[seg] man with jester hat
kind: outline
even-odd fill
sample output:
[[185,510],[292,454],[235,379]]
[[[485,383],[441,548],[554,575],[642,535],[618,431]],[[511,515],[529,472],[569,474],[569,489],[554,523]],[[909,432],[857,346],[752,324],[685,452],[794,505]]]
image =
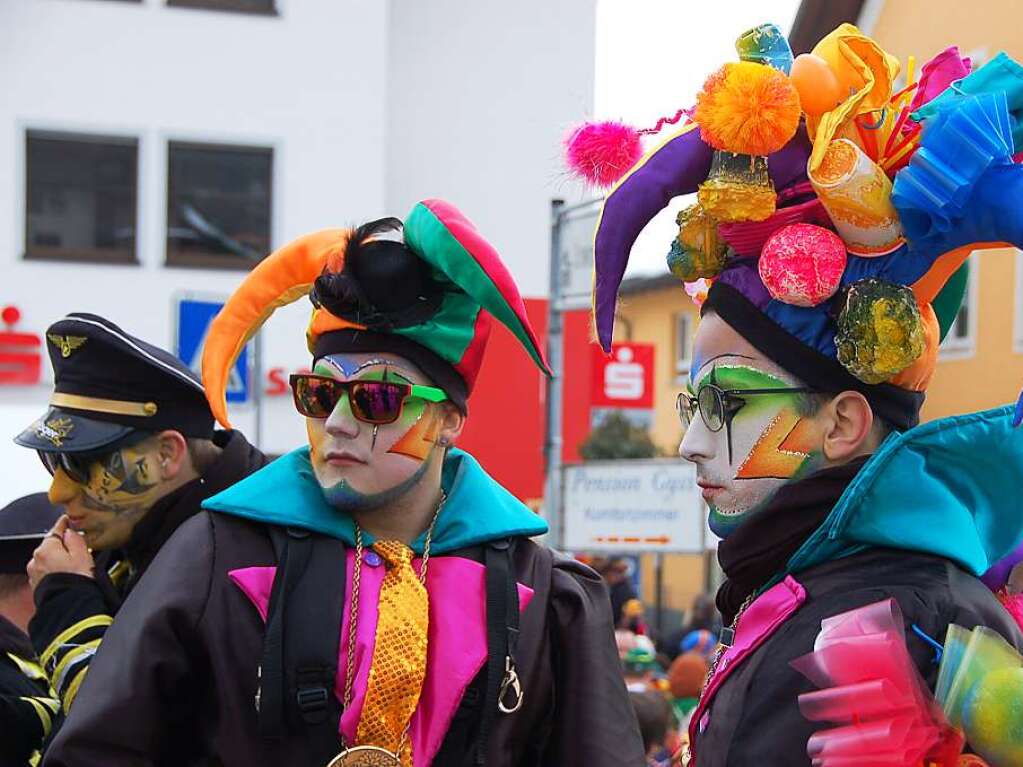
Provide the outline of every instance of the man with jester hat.
[[[620,124],[586,124],[569,139],[569,160],[594,182],[618,161],[618,181],[605,200],[595,236],[594,312],[599,342],[609,351],[617,293],[633,243],[644,226],[676,196],[696,193],[697,201],[681,211],[667,264],[703,304],[689,380],[677,403],[684,429],[679,455],[695,464],[725,577],[716,599],[726,627],[690,727],[690,759],[700,767],[808,765],[955,765],[963,738],[994,767],[1023,764],[1023,673],[1018,654],[1023,634],[978,577],[1023,538],[1018,492],[1023,478],[1023,435],[1011,406],[917,425],[940,342],[960,307],[972,250],[1023,244],[1023,168],[1012,160],[1023,139],[1023,68],[1002,53],[976,72],[954,47],[938,55],[899,93],[892,87],[901,64],[848,23],[794,61],[788,43],[772,24],[748,31],[737,42],[738,58],[709,77],[686,124],[631,166],[619,163],[633,151],[614,136],[638,136]],[[958,709],[936,692],[942,644],[976,628],[1008,665],[997,694],[965,693]],[[897,656],[906,658],[899,685],[874,672]],[[834,664],[848,650],[856,662]]]
[[418,203],[404,222],[389,217],[352,229],[328,229],[300,238],[275,252],[252,271],[213,323],[204,351],[204,383],[214,414],[226,425],[225,388],[228,372],[240,349],[276,308],[308,294],[315,306],[306,337],[314,369],[291,377],[296,408],[306,419],[309,443],[218,495],[166,545],[110,630],[65,727],[48,753],[46,765],[174,764],[273,765],[446,765],[643,765],[643,747],[617,662],[608,592],[595,572],[528,539],[546,532],[546,524],[486,474],[472,456],[456,448],[493,317],[509,328],[544,373],[548,371],[517,288],[495,250],[455,207],[438,199]]

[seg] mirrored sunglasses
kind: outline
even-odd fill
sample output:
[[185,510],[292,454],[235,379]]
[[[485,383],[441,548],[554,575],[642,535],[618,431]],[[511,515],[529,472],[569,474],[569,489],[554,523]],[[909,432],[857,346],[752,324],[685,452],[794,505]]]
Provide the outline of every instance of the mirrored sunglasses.
[[374,425],[381,425],[395,422],[401,415],[405,402],[412,398],[418,398],[431,402],[447,401],[448,397],[443,390],[435,387],[388,381],[340,381],[329,377],[310,374],[293,374],[290,378],[296,408],[300,414],[312,418],[324,419],[330,416],[346,393],[353,416],[360,421]]

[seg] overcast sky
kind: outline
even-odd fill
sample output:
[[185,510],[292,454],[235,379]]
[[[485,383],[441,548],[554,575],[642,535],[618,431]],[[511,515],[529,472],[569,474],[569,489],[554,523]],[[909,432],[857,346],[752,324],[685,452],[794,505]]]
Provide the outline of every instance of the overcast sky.
[[[693,0],[598,0],[597,15],[595,119],[621,119],[640,128],[652,127],[660,116],[671,116],[680,108],[691,106],[705,78],[722,64],[738,59],[733,45],[740,33],[763,22],[775,22],[787,35],[798,8],[799,0],[718,0],[706,3]],[[681,197],[651,222],[641,235],[632,253],[627,275],[660,274],[666,271],[664,260],[677,229],[673,218],[687,202]]]

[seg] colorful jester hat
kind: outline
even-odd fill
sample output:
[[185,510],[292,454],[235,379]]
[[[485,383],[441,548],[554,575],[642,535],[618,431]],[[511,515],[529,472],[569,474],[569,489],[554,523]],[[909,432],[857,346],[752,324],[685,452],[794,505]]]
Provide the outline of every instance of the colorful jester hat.
[[[544,373],[550,374],[525,311],[524,303],[511,276],[496,251],[454,205],[440,200],[426,200],[416,205],[404,222],[388,217],[352,229],[328,229],[306,235],[273,252],[249,274],[212,323],[203,351],[203,381],[213,413],[221,424],[228,428],[225,393],[229,371],[245,344],[276,309],[309,294],[314,307],[307,333],[307,345],[314,358],[345,352],[394,352],[415,362],[463,412],[481,366],[492,315],[509,328]],[[403,242],[392,239],[402,229]]]
[[[914,426],[936,361],[938,346],[958,312],[966,285],[969,254],[977,249],[1023,245],[1023,168],[1012,161],[1023,137],[1023,68],[1003,52],[977,70],[951,46],[915,72],[910,58],[905,88],[894,90],[901,63],[853,26],[845,23],[818,43],[811,53],[792,58],[787,42],[773,24],[751,29],[736,41],[740,61],[726,64],[707,79],[686,124],[625,171],[606,197],[595,235],[594,317],[600,346],[609,351],[617,296],[632,246],[643,227],[676,196],[697,193],[697,202],[678,213],[679,232],[668,253],[668,266],[694,296],[706,295],[703,311],[712,310],[760,350],[811,385],[825,391],[857,390],[864,394],[878,414],[900,429]],[[607,158],[616,155],[604,144],[580,161],[582,127],[568,140],[572,167],[607,170]]]

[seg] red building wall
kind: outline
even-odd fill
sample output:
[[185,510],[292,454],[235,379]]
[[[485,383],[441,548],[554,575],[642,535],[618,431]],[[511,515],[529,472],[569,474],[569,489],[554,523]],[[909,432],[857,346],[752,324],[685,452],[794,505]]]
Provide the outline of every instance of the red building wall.
[[[495,322],[483,365],[473,394],[469,402],[469,416],[459,446],[473,454],[491,475],[522,500],[541,499],[543,495],[546,382],[525,351],[507,329]],[[565,314],[565,384],[563,390],[563,461],[578,461],[578,446],[589,433],[590,365],[590,317],[587,311]],[[527,299],[525,303],[529,319],[539,338],[542,348],[546,349],[547,303],[546,299]]]

